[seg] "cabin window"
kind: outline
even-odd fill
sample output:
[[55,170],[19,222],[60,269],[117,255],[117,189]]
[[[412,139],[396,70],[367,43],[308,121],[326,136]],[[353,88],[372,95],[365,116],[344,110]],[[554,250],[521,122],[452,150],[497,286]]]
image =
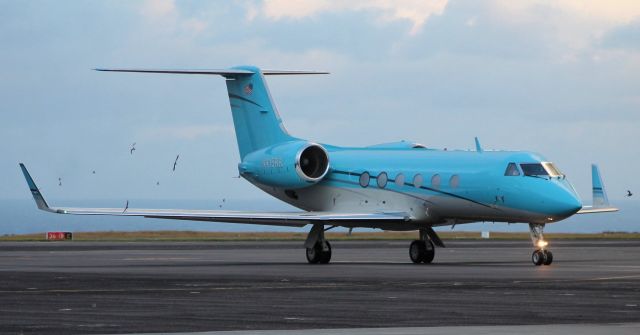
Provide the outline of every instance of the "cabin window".
[[515,163],[512,162],[508,164],[508,165],[505,172],[505,176],[519,176],[520,174],[520,173]]
[[520,165],[522,169],[525,176],[548,176],[549,174],[542,165],[543,164],[537,163],[522,163]]
[[438,189],[440,186],[441,182],[441,178],[439,174],[436,174],[432,176],[431,181],[432,188]]
[[385,188],[387,184],[388,180],[388,177],[386,172],[382,172],[378,175],[377,180],[377,184],[379,188]]
[[370,175],[368,172],[364,172],[360,175],[359,182],[360,186],[365,188],[369,185],[370,179]]
[[414,176],[413,183],[416,188],[420,188],[422,186],[423,180],[423,176],[421,174],[417,174]]
[[452,189],[453,189],[457,188],[459,185],[459,177],[458,175],[454,175],[450,177],[449,184]]
[[403,174],[401,173],[395,177],[395,182],[396,186],[400,187],[404,186],[405,180],[405,178]]

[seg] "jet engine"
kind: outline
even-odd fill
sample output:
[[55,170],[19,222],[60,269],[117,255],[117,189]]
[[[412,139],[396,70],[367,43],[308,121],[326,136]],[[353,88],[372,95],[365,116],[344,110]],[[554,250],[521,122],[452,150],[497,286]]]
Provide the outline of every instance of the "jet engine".
[[329,157],[327,151],[319,144],[303,141],[292,141],[279,144],[255,151],[247,155],[239,166],[239,171],[241,175],[251,181],[270,186],[292,189],[308,187],[322,180],[329,170]]

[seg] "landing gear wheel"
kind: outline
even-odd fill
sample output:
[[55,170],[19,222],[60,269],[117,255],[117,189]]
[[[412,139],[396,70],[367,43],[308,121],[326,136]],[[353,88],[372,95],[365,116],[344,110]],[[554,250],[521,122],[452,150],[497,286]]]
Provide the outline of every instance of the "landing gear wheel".
[[543,264],[545,259],[544,252],[545,251],[539,250],[535,250],[532,255],[532,261],[535,266],[539,266]]
[[324,241],[325,246],[322,249],[321,255],[319,263],[322,264],[328,264],[330,261],[332,253],[331,252],[331,246],[329,242],[330,241]]
[[551,251],[547,250],[543,250],[544,257],[543,264],[546,265],[550,265],[553,261],[553,255]]
[[421,240],[415,240],[410,244],[409,253],[410,257],[412,261],[412,262],[417,264],[422,263],[425,258],[427,252],[426,248],[426,244]]
[[331,256],[331,244],[327,241],[322,242],[318,241],[314,246],[314,247],[306,249],[306,255],[307,259],[310,264],[315,264],[319,263],[322,264],[326,264],[330,262]]
[[426,247],[425,254],[423,259],[422,262],[426,264],[430,264],[433,260],[435,255],[435,248],[433,243],[429,240],[430,241],[425,241],[424,243]]

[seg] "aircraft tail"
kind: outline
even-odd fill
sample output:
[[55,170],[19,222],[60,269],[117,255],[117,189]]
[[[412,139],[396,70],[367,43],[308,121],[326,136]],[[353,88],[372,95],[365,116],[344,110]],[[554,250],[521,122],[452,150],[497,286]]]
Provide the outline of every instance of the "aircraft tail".
[[226,76],[226,82],[232,115],[241,159],[249,153],[272,145],[293,139],[286,130],[271,96],[263,76],[258,68],[243,67],[239,69],[250,70],[252,74],[241,74]]
[[98,71],[123,72],[178,74],[220,75],[226,78],[227,87],[239,151],[241,160],[249,153],[272,145],[294,139],[285,129],[265,82],[264,75],[326,74],[328,72],[263,70],[252,66],[239,66],[228,69],[210,70],[173,70],[151,69],[94,69]]

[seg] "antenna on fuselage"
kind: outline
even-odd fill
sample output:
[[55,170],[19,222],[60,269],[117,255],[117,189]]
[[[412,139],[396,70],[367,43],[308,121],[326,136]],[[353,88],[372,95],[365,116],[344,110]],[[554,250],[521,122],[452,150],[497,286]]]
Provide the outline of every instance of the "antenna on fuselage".
[[483,151],[479,141],[478,137],[475,137],[475,141],[476,151],[480,153],[484,152]]

